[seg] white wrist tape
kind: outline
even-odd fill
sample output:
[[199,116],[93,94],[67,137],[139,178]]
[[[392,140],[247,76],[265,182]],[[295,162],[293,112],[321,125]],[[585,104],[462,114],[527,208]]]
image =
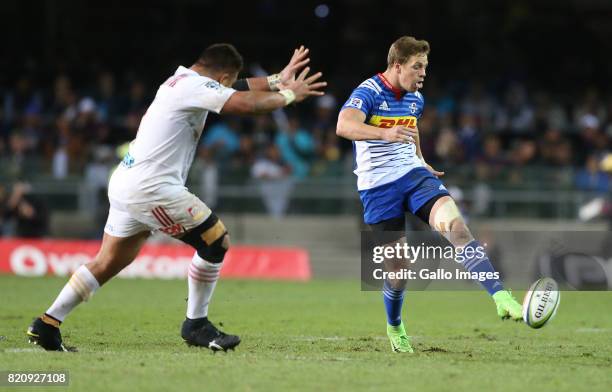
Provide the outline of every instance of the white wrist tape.
[[285,106],[286,106],[292,103],[296,98],[295,94],[292,90],[288,89],[283,89],[285,90],[280,90],[279,93],[284,96],[285,100]]
[[267,76],[267,80],[270,90],[274,91],[277,90],[278,90],[278,84],[280,84],[281,78],[280,74],[275,74]]

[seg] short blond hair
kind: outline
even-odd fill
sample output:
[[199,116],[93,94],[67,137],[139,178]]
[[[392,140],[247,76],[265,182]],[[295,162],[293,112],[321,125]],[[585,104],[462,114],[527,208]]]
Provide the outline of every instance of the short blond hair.
[[394,42],[389,49],[387,61],[389,67],[397,63],[401,65],[407,62],[411,56],[419,54],[429,54],[430,48],[429,43],[424,40],[418,40],[411,36],[402,36]]

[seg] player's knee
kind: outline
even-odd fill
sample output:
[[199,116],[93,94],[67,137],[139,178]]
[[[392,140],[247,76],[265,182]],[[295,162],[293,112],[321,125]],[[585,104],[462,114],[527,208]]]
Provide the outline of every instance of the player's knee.
[[458,218],[451,222],[449,234],[451,243],[456,246],[463,246],[467,244],[472,241],[473,237],[470,231],[465,222],[462,218]]
[[211,263],[219,263],[223,262],[225,254],[229,248],[229,236],[226,232],[224,235],[209,245],[205,244],[197,250],[199,256],[205,260]]
[[444,233],[453,231],[453,226],[457,229],[457,221],[463,221],[462,216],[454,201],[449,197],[444,197],[439,199],[438,199],[432,208],[430,215],[430,225],[439,232]]
[[192,246],[197,252],[200,257],[205,260],[212,263],[221,263],[230,245],[230,239],[226,228],[222,222],[215,214],[211,214],[204,222],[181,238],[182,241]]

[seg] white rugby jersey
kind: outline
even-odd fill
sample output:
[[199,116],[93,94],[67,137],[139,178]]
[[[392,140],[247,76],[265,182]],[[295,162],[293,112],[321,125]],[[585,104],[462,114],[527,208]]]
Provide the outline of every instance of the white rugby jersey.
[[[380,73],[363,82],[355,89],[341,109],[350,108],[361,110],[366,116],[365,124],[383,128],[390,128],[396,125],[401,125],[412,128],[417,125],[417,119],[421,117],[423,111],[424,97],[417,91],[413,93],[396,89]],[[357,184],[358,190],[366,190],[395,181],[413,169],[419,167],[424,167],[417,155],[415,145],[381,140],[353,141],[355,160],[355,168],[354,173],[358,176]]]
[[128,202],[143,202],[164,193],[164,188],[169,186],[173,189],[184,186],[209,111],[219,113],[229,98],[236,90],[225,87],[216,81],[180,65],[173,75],[160,86],[153,101],[142,119],[135,139],[130,143],[129,152],[112,175],[109,186],[109,196],[117,201]]

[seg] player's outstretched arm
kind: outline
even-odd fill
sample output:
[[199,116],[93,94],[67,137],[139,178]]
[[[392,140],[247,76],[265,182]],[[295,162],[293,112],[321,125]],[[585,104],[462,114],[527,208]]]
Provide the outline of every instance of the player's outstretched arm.
[[337,123],[336,134],[341,137],[354,141],[365,140],[383,140],[391,142],[409,143],[413,143],[415,138],[418,134],[416,130],[402,126],[395,126],[391,128],[381,128],[365,124],[366,117],[365,113],[360,110],[351,108],[345,108],[340,112]]
[[282,71],[276,74],[263,77],[256,77],[238,80],[232,87],[240,91],[250,90],[251,91],[278,91],[287,87],[289,83],[295,81],[295,76],[297,72],[309,63],[310,59],[308,56],[309,50],[302,45],[300,48],[294,50],[294,52],[289,62]]
[[232,94],[221,110],[221,114],[238,114],[238,115],[267,113],[288,105],[294,102],[298,103],[306,99],[311,96],[321,96],[325,94],[321,89],[325,87],[327,83],[319,80],[323,74],[320,72],[307,77],[310,68],[306,67],[295,80],[291,82],[283,89],[278,92],[248,91],[239,91]]

